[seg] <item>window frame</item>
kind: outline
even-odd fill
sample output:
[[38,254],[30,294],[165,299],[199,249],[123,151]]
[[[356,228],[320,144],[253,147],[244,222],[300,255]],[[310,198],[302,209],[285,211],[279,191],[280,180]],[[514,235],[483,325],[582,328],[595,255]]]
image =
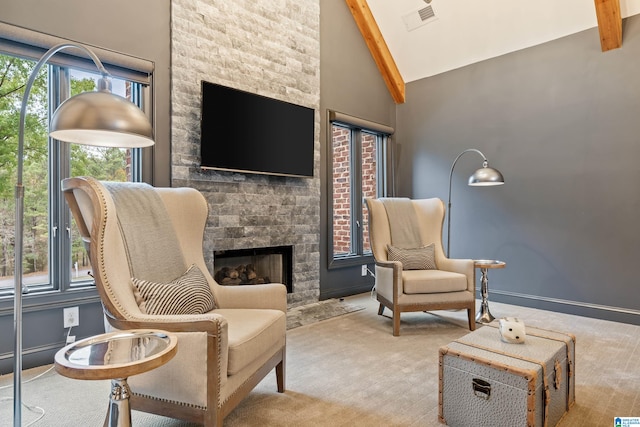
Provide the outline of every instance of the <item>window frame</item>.
[[[70,211],[64,200],[60,184],[61,180],[71,175],[71,144],[48,137],[48,208],[47,217],[49,233],[48,253],[49,270],[47,284],[30,285],[28,293],[22,295],[25,302],[24,311],[35,310],[45,305],[52,308],[67,306],[71,300],[76,305],[100,301],[94,280],[73,281],[70,265],[72,244],[70,237],[72,218]],[[107,61],[102,63],[114,77],[132,82],[132,98],[151,120],[152,116],[152,96],[153,66],[150,62],[105,50]],[[91,59],[65,54],[59,54],[51,58],[43,68],[48,74],[48,100],[49,104],[47,122],[50,122],[52,112],[61,102],[69,97],[69,91],[72,74],[71,69],[93,73],[99,73]],[[36,62],[51,46],[61,43],[60,39],[51,40],[49,45],[31,45],[23,42],[33,37],[30,31],[14,33],[5,31],[5,24],[0,23],[0,53],[18,57]],[[142,182],[142,177],[149,175],[152,165],[150,150],[131,149],[131,181]],[[13,288],[0,291],[0,316],[13,310]]]
[[[390,152],[391,138],[395,130],[388,126],[355,117],[334,111],[328,110],[327,119],[327,163],[328,219],[327,223],[328,233],[328,268],[332,269],[364,264],[373,262],[372,250],[364,251],[363,220],[364,198],[362,190],[363,183],[362,174],[363,169],[362,160],[362,134],[369,134],[374,135],[376,139],[376,197],[388,196],[390,192],[391,176],[390,170],[391,160]],[[333,132],[334,126],[339,126],[349,130],[350,149],[350,181],[351,231],[351,253],[336,255],[334,251],[334,201],[333,168],[334,164],[333,153]]]

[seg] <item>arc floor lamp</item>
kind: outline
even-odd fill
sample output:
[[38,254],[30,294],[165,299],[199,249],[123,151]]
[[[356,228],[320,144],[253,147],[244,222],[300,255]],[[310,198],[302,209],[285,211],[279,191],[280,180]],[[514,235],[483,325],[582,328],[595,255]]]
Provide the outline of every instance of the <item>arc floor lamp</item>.
[[447,225],[447,258],[449,258],[450,250],[451,211],[451,200],[452,178],[454,169],[457,162],[465,153],[474,152],[483,157],[483,166],[475,171],[468,179],[468,186],[492,186],[504,184],[504,178],[500,171],[497,170],[488,166],[488,161],[482,152],[476,149],[466,149],[456,157],[452,164],[449,177]]
[[154,144],[152,127],[146,115],[136,106],[125,98],[111,93],[110,75],[95,54],[84,45],[69,43],[63,43],[48,50],[36,64],[26,84],[21,106],[18,139],[17,166],[17,179],[15,191],[15,206],[14,314],[14,427],[21,427],[21,384],[22,362],[22,294],[29,290],[22,284],[23,268],[23,220],[24,188],[22,183],[24,156],[24,140],[26,109],[31,89],[42,66],[56,53],[67,48],[75,48],[83,51],[91,58],[102,75],[98,82],[98,92],[86,92],[69,98],[58,107],[52,116],[49,126],[49,136],[62,141],[90,145],[111,147],[132,148],[146,147]]

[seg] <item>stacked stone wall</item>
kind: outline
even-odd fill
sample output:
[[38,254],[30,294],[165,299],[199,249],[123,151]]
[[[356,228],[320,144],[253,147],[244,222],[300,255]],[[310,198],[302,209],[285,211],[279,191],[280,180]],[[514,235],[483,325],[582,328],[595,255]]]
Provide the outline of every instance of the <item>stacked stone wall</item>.
[[[320,184],[320,111],[320,68],[319,1],[269,0],[250,1],[227,0],[206,1],[198,0],[173,0],[172,5],[172,126],[172,186],[187,186],[196,188],[204,194],[209,204],[209,216],[205,237],[205,255],[209,268],[213,272],[213,251],[289,245],[294,246],[293,273],[293,291],[289,296],[289,305],[299,305],[317,301],[319,296]],[[315,123],[314,178],[283,177],[200,169],[200,134],[201,84],[203,80],[316,109]],[[220,141],[204,141],[201,143],[225,143]]]

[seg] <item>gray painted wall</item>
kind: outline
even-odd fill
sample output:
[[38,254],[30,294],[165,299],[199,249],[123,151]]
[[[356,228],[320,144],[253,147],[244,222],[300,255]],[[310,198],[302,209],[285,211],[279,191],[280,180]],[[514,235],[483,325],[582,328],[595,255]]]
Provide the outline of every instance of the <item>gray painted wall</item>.
[[[153,168],[148,168],[144,178],[158,186],[168,186],[170,182],[169,140],[170,116],[170,0],[142,0],[133,2],[120,0],[114,0],[106,3],[93,0],[58,0],[54,1],[22,0],[3,0],[0,9],[0,21],[43,33],[153,61],[155,65],[154,80],[154,121],[156,145],[153,149],[153,156],[145,156],[145,161],[153,162]],[[66,332],[62,324],[62,308],[77,305],[80,309],[80,326],[72,329],[78,340],[104,331],[101,306],[95,289],[88,291],[69,291],[52,295],[28,295],[23,300],[23,330],[24,368],[51,363],[55,352],[64,345]],[[11,372],[13,368],[13,299],[0,300],[0,373]]]
[[322,148],[321,175],[322,188],[321,193],[321,216],[320,220],[321,240],[320,253],[321,259],[320,284],[320,299],[350,295],[370,290],[373,285],[373,279],[369,276],[361,277],[361,260],[354,266],[329,269],[328,251],[333,239],[327,232],[331,215],[328,201],[330,196],[327,175],[328,156],[331,151],[327,134],[327,109],[395,127],[395,105],[347,6],[343,0],[321,0],[320,28],[320,60],[321,68],[320,101],[321,123],[320,139]]
[[452,193],[452,237],[451,256],[455,258],[493,258],[507,261],[506,269],[489,271],[490,299],[640,324],[640,298],[636,263],[640,256],[640,228],[638,224],[640,170],[637,160],[640,156],[640,16],[624,21],[624,40],[622,48],[602,53],[596,28],[541,45],[411,83],[407,87],[407,102],[397,108],[400,164],[397,172],[400,194],[418,198],[439,197],[446,201],[449,170],[455,157],[466,148],[477,148],[504,174],[506,184],[501,187],[476,188],[466,186],[467,177],[481,166],[481,157],[473,153],[465,154],[456,165]]

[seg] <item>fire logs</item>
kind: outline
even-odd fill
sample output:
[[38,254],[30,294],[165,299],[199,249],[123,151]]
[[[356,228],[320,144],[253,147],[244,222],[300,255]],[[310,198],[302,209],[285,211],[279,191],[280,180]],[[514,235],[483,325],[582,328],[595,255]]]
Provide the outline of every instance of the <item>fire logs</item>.
[[216,271],[213,278],[221,285],[235,285],[258,284],[270,283],[270,280],[268,276],[260,276],[256,270],[253,264],[241,264],[234,268],[230,267],[223,267]]

